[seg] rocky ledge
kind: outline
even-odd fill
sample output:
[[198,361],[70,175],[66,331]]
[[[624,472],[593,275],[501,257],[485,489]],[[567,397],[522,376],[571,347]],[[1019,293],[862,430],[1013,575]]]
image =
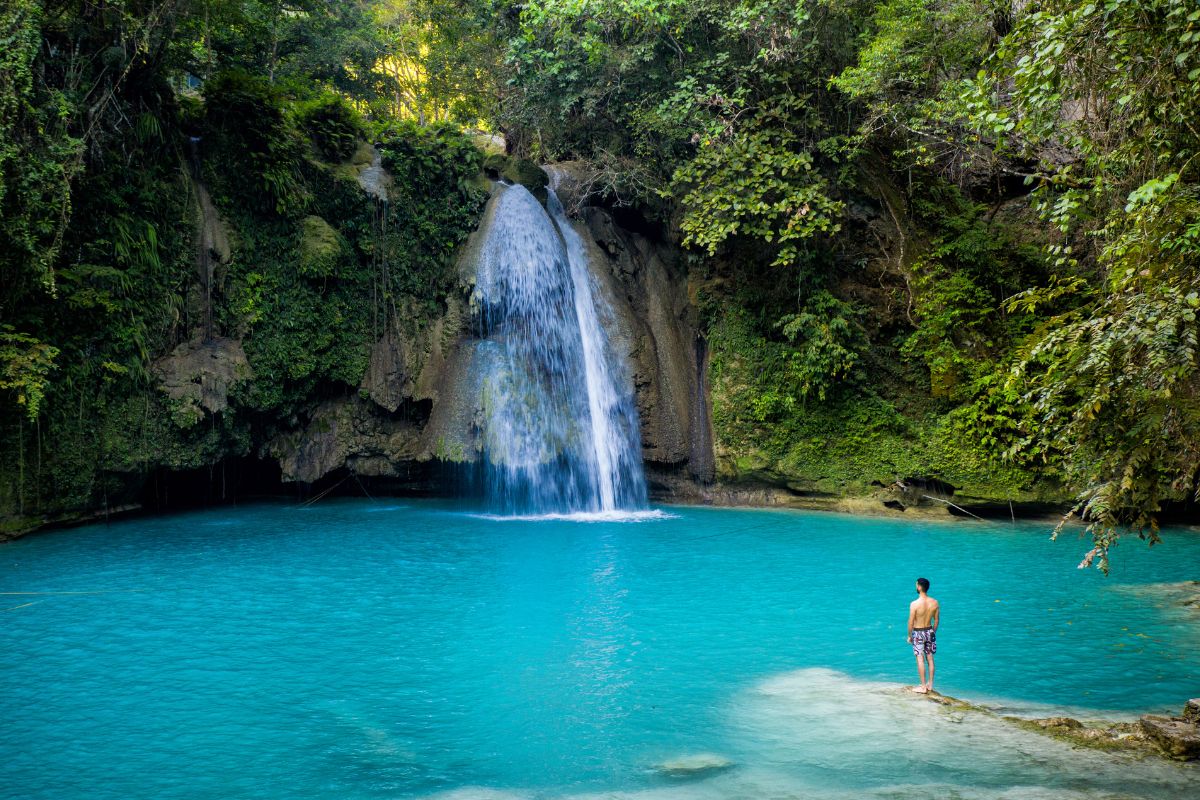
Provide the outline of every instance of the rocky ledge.
[[1168,757],[1179,760],[1200,760],[1200,699],[1191,699],[1185,706],[1181,717],[1164,717],[1152,715],[1143,716],[1138,723],[1144,736],[1162,751]]
[[[1182,761],[1200,760],[1200,698],[1187,701],[1181,717],[1169,717],[1146,715],[1132,722],[1093,721],[1087,722],[1064,716],[1031,719],[1012,716],[1002,716],[1003,719],[1025,729],[1041,733],[1079,746],[1104,750],[1118,750]],[[995,714],[992,709],[948,696],[933,693],[925,696],[931,701],[958,711],[972,711],[988,714]]]

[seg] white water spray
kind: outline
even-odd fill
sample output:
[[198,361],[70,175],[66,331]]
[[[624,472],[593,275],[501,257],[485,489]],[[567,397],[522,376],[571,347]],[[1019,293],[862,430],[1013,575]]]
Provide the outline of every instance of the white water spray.
[[478,307],[492,367],[484,382],[484,450],[489,500],[496,510],[507,514],[607,512],[645,507],[646,499],[637,416],[628,371],[612,351],[599,315],[584,245],[552,190],[548,198],[549,214],[523,186],[499,187],[494,211],[485,230],[473,303]]

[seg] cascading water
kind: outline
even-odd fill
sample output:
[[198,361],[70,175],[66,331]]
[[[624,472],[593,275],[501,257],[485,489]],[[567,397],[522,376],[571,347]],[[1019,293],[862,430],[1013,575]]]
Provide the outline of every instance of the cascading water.
[[482,247],[473,301],[479,309],[489,374],[483,378],[483,445],[488,499],[495,510],[506,514],[604,512],[642,508],[647,502],[640,453],[640,435],[628,372],[612,351],[602,325],[583,242],[570,224],[553,190],[548,197],[549,214],[523,186],[501,186]]

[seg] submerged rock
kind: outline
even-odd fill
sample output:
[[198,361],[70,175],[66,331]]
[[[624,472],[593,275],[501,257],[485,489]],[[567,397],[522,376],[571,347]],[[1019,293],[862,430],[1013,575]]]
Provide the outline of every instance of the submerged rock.
[[697,777],[723,771],[734,767],[734,762],[720,755],[711,753],[696,753],[668,760],[656,765],[657,770],[670,777],[681,778]]
[[1156,753],[1151,743],[1141,732],[1136,723],[1118,722],[1101,722],[1085,723],[1070,717],[1059,716],[1039,719],[1004,718],[1021,727],[1043,733],[1074,745],[1103,750],[1123,750],[1147,754]]

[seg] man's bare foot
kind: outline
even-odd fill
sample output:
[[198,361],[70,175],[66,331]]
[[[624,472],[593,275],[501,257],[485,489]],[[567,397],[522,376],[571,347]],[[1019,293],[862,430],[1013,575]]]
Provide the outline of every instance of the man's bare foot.
[[928,693],[928,689],[926,689],[923,685],[917,686],[912,688],[912,692],[920,694]]

